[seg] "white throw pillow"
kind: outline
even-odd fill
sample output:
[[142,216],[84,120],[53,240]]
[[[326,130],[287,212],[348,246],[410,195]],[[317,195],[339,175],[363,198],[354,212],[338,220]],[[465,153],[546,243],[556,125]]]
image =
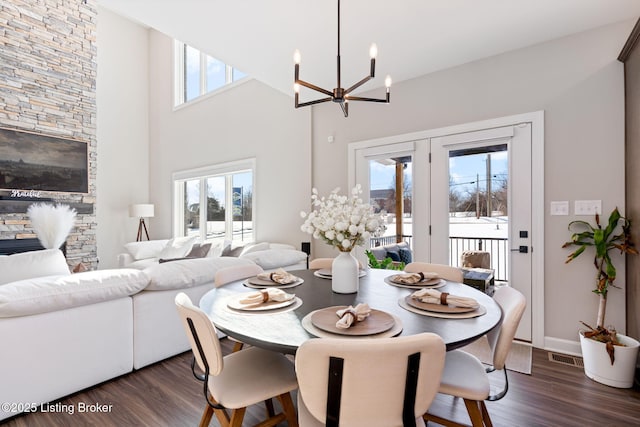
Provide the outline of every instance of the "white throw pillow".
[[138,260],[152,258],[159,258],[160,253],[169,241],[167,238],[163,240],[155,240],[145,241],[131,242],[124,245],[125,250],[133,256],[134,260]]
[[143,271],[132,269],[109,269],[83,272],[62,277],[58,276],[42,277],[14,282],[0,287],[0,317],[8,317],[23,316],[43,313],[112,300],[131,295],[140,291],[148,284],[149,278]]
[[159,290],[182,289],[201,285],[207,283],[213,284],[216,272],[221,268],[239,265],[249,265],[254,263],[249,260],[231,257],[221,257],[213,258],[208,257],[204,258],[187,259],[168,262],[151,266],[143,270],[150,277],[149,284],[144,290]]
[[[222,256],[222,253],[231,245],[231,241],[227,240],[223,240],[225,241],[214,243],[216,242],[210,242],[212,243],[212,247],[209,252],[207,256],[207,257],[214,258]],[[206,240],[205,243],[209,243]]]
[[249,259],[259,265],[266,270],[280,267],[284,267],[302,262],[307,259],[307,254],[301,251],[289,249],[270,249],[266,250],[254,252],[242,256],[241,259]]
[[64,275],[71,275],[70,271],[63,253],[58,249],[46,249],[26,252],[0,257],[0,285],[20,280],[45,276]]
[[197,238],[197,236],[188,236],[186,237],[177,237],[169,240],[160,253],[158,258],[164,259],[181,258],[185,256],[190,250]]

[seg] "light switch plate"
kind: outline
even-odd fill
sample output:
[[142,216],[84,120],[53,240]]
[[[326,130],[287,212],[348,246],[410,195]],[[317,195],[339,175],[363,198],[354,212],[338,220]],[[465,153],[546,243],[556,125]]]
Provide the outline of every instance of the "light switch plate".
[[561,215],[565,215],[563,216],[569,215],[569,202],[567,201],[552,201],[550,205],[550,215],[554,216]]
[[601,214],[601,200],[576,200],[574,204],[574,211],[575,215],[595,215],[596,213]]

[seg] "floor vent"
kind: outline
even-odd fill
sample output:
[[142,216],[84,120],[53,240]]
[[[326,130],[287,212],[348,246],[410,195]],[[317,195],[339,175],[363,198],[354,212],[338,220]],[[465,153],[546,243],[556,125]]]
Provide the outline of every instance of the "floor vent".
[[548,352],[549,361],[563,364],[580,368],[584,368],[583,360],[581,357],[577,357],[558,353],[552,352]]

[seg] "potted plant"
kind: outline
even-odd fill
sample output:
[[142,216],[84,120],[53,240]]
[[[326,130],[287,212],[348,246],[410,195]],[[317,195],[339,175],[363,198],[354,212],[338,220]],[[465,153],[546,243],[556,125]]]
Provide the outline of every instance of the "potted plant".
[[638,254],[631,237],[631,221],[620,214],[616,207],[609,216],[606,226],[602,227],[599,214],[595,214],[595,226],[585,221],[577,220],[569,223],[568,228],[572,233],[570,241],[564,243],[562,247],[578,246],[568,257],[564,263],[570,262],[586,251],[589,246],[594,248],[594,265],[596,269],[595,288],[593,292],[599,296],[599,304],[596,328],[582,322],[589,330],[580,332],[580,339],[585,371],[587,376],[599,382],[616,387],[627,388],[632,386],[639,343],[635,339],[617,333],[614,327],[605,327],[605,318],[608,292],[610,286],[617,287],[614,283],[616,276],[616,268],[610,255],[610,251],[618,251],[622,254]]
[[368,259],[368,264],[370,268],[379,269],[397,270],[402,271],[406,266],[404,262],[394,262],[389,256],[382,260],[378,260],[375,256],[372,251],[366,249],[365,253]]

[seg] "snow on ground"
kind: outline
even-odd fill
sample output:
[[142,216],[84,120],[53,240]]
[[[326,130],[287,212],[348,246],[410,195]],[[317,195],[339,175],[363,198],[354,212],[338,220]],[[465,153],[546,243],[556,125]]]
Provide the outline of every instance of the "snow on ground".
[[[450,236],[455,237],[490,238],[508,238],[508,216],[486,217],[481,217],[478,219],[474,216],[471,217],[450,217]],[[412,218],[404,218],[403,233],[406,235],[412,235]],[[384,236],[391,236],[396,234],[395,223],[395,217],[392,222],[388,224]]]

